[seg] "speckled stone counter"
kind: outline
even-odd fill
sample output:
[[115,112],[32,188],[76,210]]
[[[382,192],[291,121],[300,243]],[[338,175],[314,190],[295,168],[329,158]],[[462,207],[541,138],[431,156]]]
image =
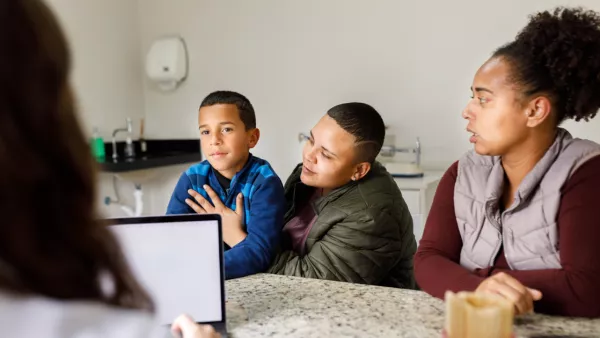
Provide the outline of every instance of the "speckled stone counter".
[[[444,323],[444,305],[442,301],[429,296],[423,292],[283,276],[261,274],[249,277],[226,282],[227,300],[228,332],[234,337],[413,337],[439,337]],[[540,338],[545,337],[600,337],[600,319],[577,319],[536,315],[517,318],[515,329],[518,337]]]

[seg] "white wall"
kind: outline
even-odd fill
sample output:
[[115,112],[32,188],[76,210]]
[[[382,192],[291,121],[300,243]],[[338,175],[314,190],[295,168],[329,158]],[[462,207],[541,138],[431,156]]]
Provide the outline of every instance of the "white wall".
[[[74,61],[72,75],[72,83],[78,98],[81,124],[90,135],[93,127],[98,127],[101,134],[108,142],[113,129],[125,126],[125,117],[131,117],[135,122],[134,126],[139,127],[139,121],[144,115],[142,80],[142,69],[140,63],[140,35],[138,17],[138,3],[134,0],[46,0],[59,18],[69,40]],[[104,196],[113,195],[111,175],[101,174],[98,201],[100,202]],[[107,207],[99,203],[103,213],[114,216],[122,214],[119,210],[113,207]],[[124,196],[129,196],[132,189],[129,185],[123,188]]]
[[[460,112],[470,96],[469,88],[475,71],[498,46],[511,40],[527,20],[527,14],[559,4],[582,5],[600,11],[600,0],[530,0],[483,1],[313,0],[298,1],[264,0],[131,0],[51,0],[60,11],[72,41],[76,62],[74,81],[82,102],[82,114],[87,130],[97,124],[105,131],[121,124],[126,116],[141,117],[145,108],[148,138],[197,138],[196,111],[201,99],[211,91],[219,89],[235,90],[247,95],[255,107],[262,137],[254,153],[270,161],[283,180],[300,159],[300,146],[296,139],[297,132],[308,131],[330,106],[347,101],[363,101],[373,105],[390,125],[399,145],[412,145],[415,137],[420,135],[424,148],[423,161],[426,168],[445,168],[469,148],[468,139]],[[153,38],[178,33],[187,41],[190,56],[190,77],[176,92],[167,94],[156,91],[142,76],[143,58]],[[186,165],[163,169],[153,183],[145,185],[147,214],[163,213],[177,178]],[[600,118],[594,122],[565,125],[577,135],[600,141]]]
[[[139,0],[142,49],[147,49],[152,39],[163,34],[179,33],[187,40],[190,56],[190,76],[186,84],[174,94],[165,95],[154,91],[146,84],[144,91],[150,133],[160,137],[196,136],[196,109],[205,94],[217,89],[232,89],[247,95],[255,107],[262,138],[255,153],[269,160],[281,176],[286,176],[300,159],[300,146],[296,140],[296,133],[310,129],[327,109],[337,103],[356,100],[370,103],[380,111],[400,145],[411,145],[415,136],[420,136],[424,147],[423,162],[428,167],[446,167],[469,147],[465,125],[459,114],[470,96],[469,88],[476,69],[487,59],[494,49],[511,40],[526,22],[528,14],[558,4],[576,3],[600,10],[600,0],[565,1],[534,0],[483,1],[477,0],[445,1],[319,0],[297,1],[265,0],[244,1],[224,0],[201,1],[185,0]],[[586,127],[568,127],[580,135],[600,140],[600,118]]]

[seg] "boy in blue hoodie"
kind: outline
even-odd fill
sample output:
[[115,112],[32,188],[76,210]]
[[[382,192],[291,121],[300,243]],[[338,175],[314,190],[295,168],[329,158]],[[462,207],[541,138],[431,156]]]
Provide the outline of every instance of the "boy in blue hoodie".
[[191,167],[182,174],[175,188],[167,208],[167,214],[206,213],[220,213],[223,221],[223,237],[225,244],[225,273],[227,279],[237,278],[265,271],[269,266],[279,244],[285,206],[283,184],[268,162],[252,155],[249,150],[254,148],[260,138],[260,132],[256,125],[254,109],[248,99],[239,93],[227,91],[217,91],[208,95],[201,104],[198,115],[201,148],[206,160]]

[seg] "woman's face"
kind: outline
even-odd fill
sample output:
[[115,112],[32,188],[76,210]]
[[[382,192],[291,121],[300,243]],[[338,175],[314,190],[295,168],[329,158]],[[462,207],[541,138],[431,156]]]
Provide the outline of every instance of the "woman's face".
[[509,64],[501,58],[492,58],[481,67],[476,74],[472,86],[472,97],[461,115],[468,120],[467,130],[470,134],[470,142],[474,144],[475,151],[480,155],[501,156],[511,152],[513,148],[521,144],[529,133],[527,108],[522,104],[522,97],[510,80]]
[[308,186],[325,189],[335,189],[349,182],[356,171],[356,158],[355,137],[339,126],[336,121],[326,114],[311,131],[310,139],[306,142],[303,151],[303,166],[301,176],[301,181]]

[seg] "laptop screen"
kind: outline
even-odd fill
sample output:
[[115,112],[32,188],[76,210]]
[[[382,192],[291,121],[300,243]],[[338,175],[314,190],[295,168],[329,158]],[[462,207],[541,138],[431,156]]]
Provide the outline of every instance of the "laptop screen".
[[224,320],[223,301],[223,291],[222,246],[219,219],[208,215],[203,220],[200,214],[192,216],[164,216],[113,220],[112,224],[119,224],[110,227],[115,234],[134,273],[138,280],[150,294],[155,303],[156,317],[160,324],[169,324],[179,315],[183,313],[189,314],[198,322],[205,323],[220,322]]

